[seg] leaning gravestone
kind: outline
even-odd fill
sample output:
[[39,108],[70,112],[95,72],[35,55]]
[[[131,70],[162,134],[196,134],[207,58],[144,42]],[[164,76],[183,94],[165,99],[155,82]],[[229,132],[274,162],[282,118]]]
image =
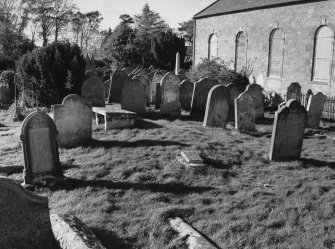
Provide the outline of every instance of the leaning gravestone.
[[291,160],[295,160],[299,159],[301,155],[303,139],[305,127],[307,113],[305,108],[301,105],[299,101],[292,99],[285,103],[280,106],[278,111],[276,111],[271,141],[270,154],[270,160],[279,161]]
[[105,92],[105,99],[108,100],[109,92],[110,92],[111,80],[109,79],[104,82]]
[[50,220],[49,213],[48,201],[47,197],[38,195],[25,189],[13,180],[6,178],[0,177],[0,217],[1,222],[0,229],[0,248],[7,249],[50,249],[55,248],[53,244],[53,237]]
[[87,79],[84,83],[82,87],[82,97],[92,104],[94,106],[100,107],[104,107],[105,105],[105,87],[103,82],[96,76],[92,76]]
[[108,103],[121,103],[121,98],[122,90],[125,84],[127,84],[127,83],[129,79],[127,73],[124,71],[115,71],[111,76],[111,83],[108,100]]
[[193,84],[189,79],[182,81],[181,85],[180,86],[180,100],[181,108],[186,111],[190,111],[191,107],[192,98],[194,86],[194,82]]
[[320,92],[315,95],[311,95],[309,98],[307,109],[307,121],[306,123],[308,127],[314,128],[318,128],[320,123],[325,102],[327,97]]
[[122,89],[121,102],[121,108],[125,110],[131,111],[140,114],[145,114],[146,112],[146,88],[144,84],[142,83],[140,79],[132,78],[134,79],[129,79]]
[[82,98],[78,95],[72,94],[65,97],[61,105],[52,105],[52,116],[59,134],[58,139],[60,146],[67,147],[72,147],[81,145],[86,144],[92,139],[92,107]]
[[259,85],[255,83],[253,84],[248,85],[245,91],[247,92],[253,97],[255,106],[256,115],[256,119],[263,118],[264,118],[264,103],[263,88]]
[[208,95],[207,103],[204,121],[203,126],[214,127],[220,127],[224,128],[227,122],[228,117],[229,105],[230,96],[229,95],[229,91],[226,86],[222,85],[215,85],[210,91]]
[[244,131],[254,131],[255,129],[255,122],[256,116],[254,100],[252,96],[248,93],[246,92],[242,92],[235,100],[235,127],[237,130]]
[[161,98],[160,111],[162,114],[179,115],[180,115],[181,112],[179,100],[179,93],[180,81],[178,77],[174,74],[172,73],[168,73],[166,74],[165,74],[161,81]]
[[235,116],[235,100],[242,92],[240,88],[237,84],[236,84],[231,83],[227,85],[227,87],[229,91],[230,98],[229,107],[229,113],[228,115],[230,120],[234,120]]
[[295,99],[300,101],[301,95],[301,87],[299,83],[295,82],[293,82],[293,84],[292,82],[288,88],[287,93],[287,97],[286,101],[287,101],[291,99]]
[[191,115],[204,115],[205,113],[207,100],[208,94],[212,87],[219,84],[216,80],[208,78],[204,78],[202,79],[201,79],[195,83],[194,88],[192,99],[191,110]]
[[[150,89],[151,93],[151,102],[155,104],[157,104],[156,98],[157,90],[157,83],[159,86],[162,78],[163,78],[164,74],[162,73],[156,72],[153,77],[151,81]],[[160,102],[160,97],[159,99],[159,104]]]
[[62,177],[62,171],[59,159],[57,137],[58,133],[54,121],[46,114],[40,111],[36,111],[27,116],[23,122],[21,129],[21,133],[20,138],[22,143],[25,165],[23,173],[24,183],[27,185],[37,183],[42,180],[49,178]]

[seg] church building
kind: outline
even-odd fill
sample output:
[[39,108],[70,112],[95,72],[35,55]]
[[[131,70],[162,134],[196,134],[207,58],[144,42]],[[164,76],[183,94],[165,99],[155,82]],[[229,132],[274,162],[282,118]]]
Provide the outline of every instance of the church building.
[[226,62],[231,62],[232,67],[238,72],[242,70],[251,71],[255,78],[264,79],[260,82],[266,90],[273,91],[284,94],[291,82],[297,82],[301,85],[303,94],[310,89],[315,93],[320,91],[329,96],[335,96],[335,67],[334,54],[335,0],[227,0],[218,0],[194,16],[194,33],[193,62],[195,66],[206,58],[212,59],[217,58]]

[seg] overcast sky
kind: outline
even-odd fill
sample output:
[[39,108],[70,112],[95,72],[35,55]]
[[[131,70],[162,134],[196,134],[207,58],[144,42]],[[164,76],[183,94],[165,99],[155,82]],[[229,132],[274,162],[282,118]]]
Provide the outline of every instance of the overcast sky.
[[140,14],[145,3],[147,2],[152,10],[159,13],[162,18],[168,23],[171,28],[178,28],[178,23],[189,20],[197,13],[215,1],[216,0],[73,0],[81,12],[98,11],[102,14],[103,20],[101,26],[102,29],[113,28],[120,22],[119,16],[123,14],[128,14],[132,16],[136,14]]

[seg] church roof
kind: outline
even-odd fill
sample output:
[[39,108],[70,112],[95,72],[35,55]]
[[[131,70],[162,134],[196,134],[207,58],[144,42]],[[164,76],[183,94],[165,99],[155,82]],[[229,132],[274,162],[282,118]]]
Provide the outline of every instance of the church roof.
[[275,7],[285,5],[300,4],[319,1],[328,1],[326,0],[218,0],[213,3],[198,13],[194,17],[195,19],[210,16],[224,14],[239,12],[264,8]]

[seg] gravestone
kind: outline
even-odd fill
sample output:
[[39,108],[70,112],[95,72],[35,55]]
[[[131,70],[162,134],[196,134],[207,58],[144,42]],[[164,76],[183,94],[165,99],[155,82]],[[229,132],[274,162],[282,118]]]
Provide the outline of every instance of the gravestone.
[[13,180],[4,177],[0,177],[0,218],[1,222],[0,229],[0,248],[7,249],[54,249],[53,238],[49,214],[48,200],[45,196],[38,195],[25,189]]
[[52,105],[52,116],[59,134],[58,137],[59,145],[65,147],[72,147],[81,145],[86,144],[92,139],[92,107],[82,98],[78,95],[72,94],[65,97],[61,105]]
[[244,131],[254,131],[255,129],[255,124],[256,114],[254,100],[252,96],[248,93],[246,92],[242,92],[235,100],[235,127],[237,130]]
[[162,114],[179,115],[180,115],[181,112],[179,100],[179,93],[180,81],[178,77],[174,74],[172,73],[168,73],[166,74],[165,74],[161,81],[161,98],[160,111]]
[[136,75],[138,76],[134,76],[133,79],[138,79],[143,83],[141,84],[145,85],[146,91],[146,101],[147,105],[149,105],[151,97],[150,94],[151,96],[150,87],[150,83],[151,83],[149,78],[145,75]]
[[248,85],[245,91],[249,93],[254,99],[255,108],[256,114],[256,119],[263,118],[264,118],[264,103],[263,88],[259,85],[255,83],[253,84]]
[[108,100],[109,92],[110,92],[111,80],[109,80],[111,79],[107,80],[104,82],[105,92],[105,99]]
[[236,84],[231,83],[227,85],[227,87],[229,91],[230,98],[229,107],[229,112],[228,116],[230,120],[234,120],[235,116],[235,100],[242,92],[240,88],[237,84]]
[[126,72],[124,71],[115,71],[111,76],[111,83],[108,100],[108,103],[121,103],[121,98],[122,90],[124,86],[129,80],[129,78]]
[[144,84],[142,83],[140,79],[128,79],[122,90],[121,101],[121,109],[131,111],[140,114],[145,114],[146,112],[146,88]]
[[105,105],[105,87],[103,82],[96,76],[91,76],[83,83],[81,91],[82,93],[82,97],[92,104],[94,106],[104,107]]
[[212,87],[219,84],[216,80],[208,78],[203,78],[196,82],[194,86],[194,89],[192,97],[191,111],[191,115],[202,115],[202,117],[205,113],[207,100],[208,94]]
[[228,119],[229,103],[230,100],[229,91],[227,87],[223,85],[215,85],[210,91],[208,95],[207,103],[204,121],[203,126],[207,127],[220,127],[224,128],[226,124]]
[[22,124],[20,139],[22,143],[25,165],[23,173],[24,183],[27,185],[37,183],[41,180],[63,176],[59,158],[57,138],[58,134],[54,121],[46,114],[40,111],[36,111],[26,117]]
[[193,83],[189,80],[183,80],[180,86],[180,100],[181,108],[186,111],[190,111],[191,110],[191,106],[192,98],[194,87],[194,83]]
[[300,101],[301,95],[301,87],[299,83],[295,82],[294,82],[292,83],[291,83],[287,90],[287,96],[286,101],[290,100],[291,99],[295,99]]
[[314,128],[318,128],[320,123],[324,106],[325,102],[327,97],[320,92],[315,95],[311,95],[309,98],[308,104],[307,107],[307,121],[306,123],[308,127]]
[[[160,98],[157,99],[159,99],[158,103],[156,100],[157,88],[157,84],[160,85],[160,83],[164,75],[163,73],[156,72],[153,77],[151,81],[150,89],[151,91],[151,102],[154,104],[160,103]],[[159,107],[161,105],[158,105],[158,109]]]
[[301,155],[305,126],[307,114],[306,109],[301,105],[299,101],[292,99],[287,102],[280,105],[280,106],[277,112],[276,110],[271,142],[270,152],[269,156],[270,160],[277,161],[295,160],[299,159]]

